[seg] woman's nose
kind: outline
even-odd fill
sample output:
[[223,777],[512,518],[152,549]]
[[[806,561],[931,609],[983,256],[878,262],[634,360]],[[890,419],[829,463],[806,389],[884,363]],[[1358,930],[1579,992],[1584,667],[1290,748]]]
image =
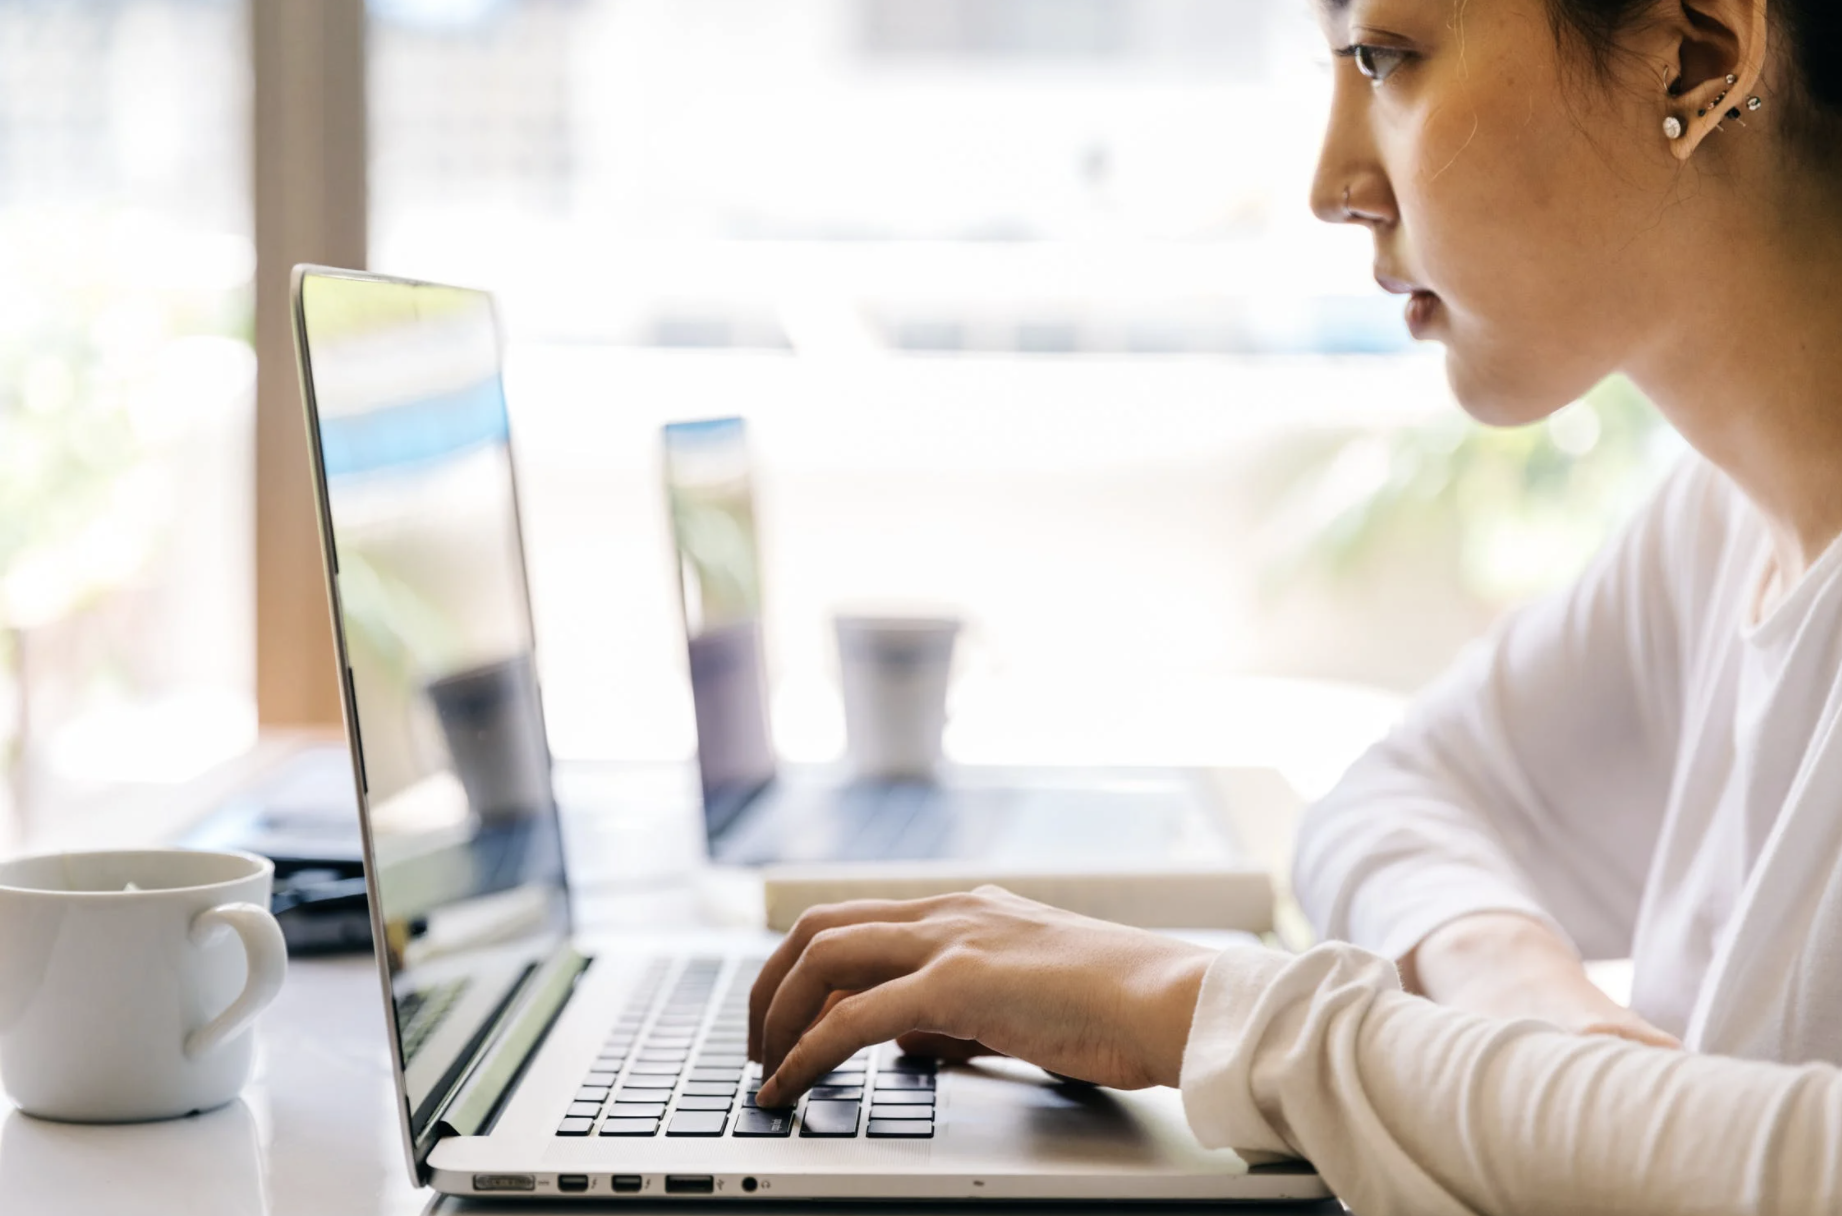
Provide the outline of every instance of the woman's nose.
[[1311,207],[1318,219],[1328,223],[1353,223],[1382,227],[1395,221],[1394,197],[1368,132],[1366,120],[1346,91],[1340,89],[1329,120],[1311,190]]

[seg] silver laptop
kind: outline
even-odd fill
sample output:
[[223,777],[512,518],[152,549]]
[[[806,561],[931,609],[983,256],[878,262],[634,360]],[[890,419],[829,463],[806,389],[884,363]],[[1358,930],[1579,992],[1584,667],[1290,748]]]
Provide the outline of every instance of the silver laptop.
[[877,1047],[844,1064],[791,1110],[764,1110],[752,1102],[759,1072],[744,1059],[747,991],[770,941],[747,931],[670,939],[635,933],[590,945],[576,939],[539,694],[493,303],[484,293],[303,266],[294,275],[295,327],[362,836],[373,941],[391,1015],[387,1020],[409,1164],[417,1179],[449,1194],[598,1199],[984,1198],[989,1199],[1319,1199],[1328,1193],[1309,1167],[1202,1149],[1190,1134],[1174,1091],[1120,1093],[1064,1083],[1014,1060],[942,1068]]
[[[747,423],[737,416],[671,423],[662,429],[662,464],[697,728],[699,776],[710,856],[719,862],[744,865],[881,860],[971,860],[1002,865],[1129,868],[1183,861],[1229,861],[1234,855],[1209,783],[1195,771],[1146,767],[1080,768],[946,764],[933,779],[868,779],[830,766],[784,766],[777,760],[769,721],[761,565]],[[1198,856],[1198,841],[1215,846],[1215,856]]]

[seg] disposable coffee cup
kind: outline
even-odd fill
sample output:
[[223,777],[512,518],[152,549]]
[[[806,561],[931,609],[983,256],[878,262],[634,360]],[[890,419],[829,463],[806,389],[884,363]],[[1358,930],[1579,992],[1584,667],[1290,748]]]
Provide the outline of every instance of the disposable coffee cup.
[[180,1116],[221,1106],[235,1098],[249,1079],[253,1055],[252,1023],[282,989],[287,947],[269,907],[274,867],[268,859],[241,853],[166,849],[53,854],[0,863],[0,1084],[22,1111],[39,1117],[80,1122],[132,1122]]
[[955,641],[962,627],[958,619],[942,616],[877,616],[840,614],[835,620],[848,751],[853,770],[861,777],[873,779],[928,779],[935,775],[940,764]]

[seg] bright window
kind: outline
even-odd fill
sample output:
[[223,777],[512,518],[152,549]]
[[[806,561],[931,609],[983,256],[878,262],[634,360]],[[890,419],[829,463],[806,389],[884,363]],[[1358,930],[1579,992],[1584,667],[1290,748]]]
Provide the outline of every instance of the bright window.
[[82,3],[0,2],[0,629],[0,740],[25,735],[32,755],[11,774],[37,807],[67,808],[98,783],[181,781],[253,740],[250,443],[254,364],[249,342],[252,263],[247,144],[249,78],[244,8],[231,0],[98,0]]
[[1266,0],[371,0],[372,262],[379,269],[494,288],[503,301],[553,743],[565,755],[684,755],[692,727],[657,478],[657,427],[667,419],[742,413],[755,430],[777,732],[783,751],[825,757],[840,746],[828,613],[843,603],[947,603],[972,620],[948,747],[962,757],[1281,762],[1314,786],[1384,719],[1391,698],[1352,688],[1414,689],[1510,600],[1570,573],[1655,465],[1648,415],[1617,387],[1539,430],[1500,440],[1464,426],[1449,399],[1436,352],[1411,347],[1394,303],[1371,284],[1367,235],[1317,224],[1305,200],[1328,98],[1328,59],[1307,5]]

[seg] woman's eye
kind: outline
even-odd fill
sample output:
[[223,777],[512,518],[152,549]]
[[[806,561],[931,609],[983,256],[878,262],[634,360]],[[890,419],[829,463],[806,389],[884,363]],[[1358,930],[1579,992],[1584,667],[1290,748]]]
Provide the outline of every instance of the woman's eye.
[[1347,54],[1354,60],[1359,72],[1377,87],[1407,60],[1408,52],[1399,49],[1363,44],[1357,44],[1348,48]]

